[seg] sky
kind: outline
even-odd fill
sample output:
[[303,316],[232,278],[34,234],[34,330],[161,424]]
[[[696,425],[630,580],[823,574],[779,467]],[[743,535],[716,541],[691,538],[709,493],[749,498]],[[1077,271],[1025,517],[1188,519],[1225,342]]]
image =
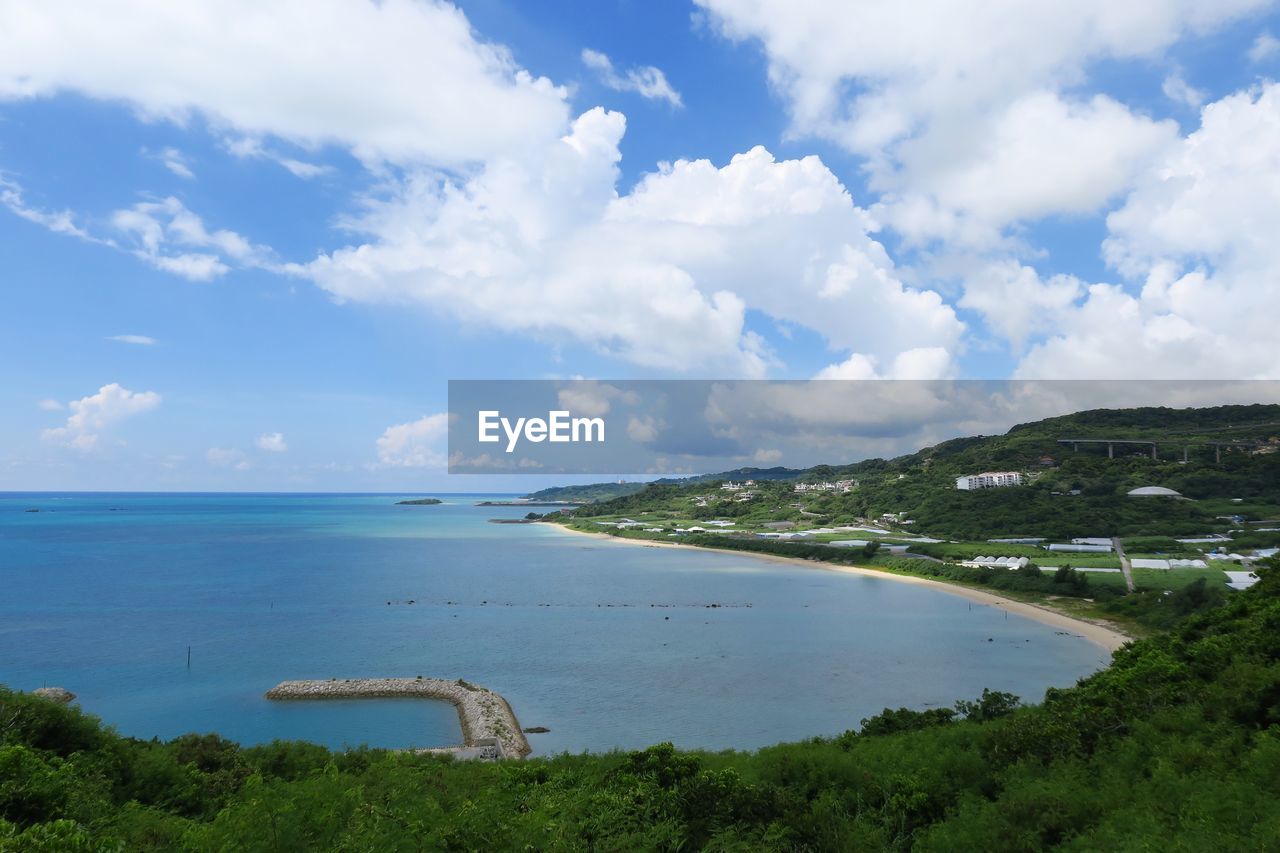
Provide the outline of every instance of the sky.
[[830,3],[817,0],[701,0],[691,3],[382,0],[0,1],[0,489],[457,490],[522,487],[537,480],[448,477],[442,466],[448,379],[848,378],[1275,379],[1280,246],[1280,19],[1275,2],[972,0]]

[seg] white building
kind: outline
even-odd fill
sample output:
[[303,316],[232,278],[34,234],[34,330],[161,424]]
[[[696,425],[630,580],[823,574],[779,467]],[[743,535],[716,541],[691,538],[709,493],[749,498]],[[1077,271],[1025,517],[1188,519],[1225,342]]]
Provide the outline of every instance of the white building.
[[956,488],[962,490],[970,490],[1021,485],[1022,475],[1018,472],[1005,471],[1007,472],[986,472],[978,474],[961,476],[956,478]]

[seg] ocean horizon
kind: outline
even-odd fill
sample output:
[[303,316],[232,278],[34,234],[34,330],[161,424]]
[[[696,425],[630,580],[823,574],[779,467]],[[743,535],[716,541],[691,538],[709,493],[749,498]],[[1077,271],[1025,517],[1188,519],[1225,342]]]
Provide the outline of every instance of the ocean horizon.
[[[456,712],[447,703],[400,699],[273,703],[262,695],[281,680],[423,676],[479,683],[507,697],[522,725],[550,728],[529,738],[535,754],[638,748],[666,740],[685,748],[743,749],[845,731],[886,707],[938,708],[992,688],[1033,701],[1106,665],[1109,653],[1077,636],[937,589],[772,562],[743,554],[643,547],[568,534],[550,525],[490,524],[490,518],[519,518],[525,509],[474,505],[516,495],[483,493],[11,492],[0,495],[0,682],[20,690],[59,685],[77,694],[80,706],[126,735],[151,739],[210,730],[246,744],[298,738],[331,746],[424,747],[455,745],[462,739]],[[422,495],[441,497],[440,506],[396,506],[394,500]]]

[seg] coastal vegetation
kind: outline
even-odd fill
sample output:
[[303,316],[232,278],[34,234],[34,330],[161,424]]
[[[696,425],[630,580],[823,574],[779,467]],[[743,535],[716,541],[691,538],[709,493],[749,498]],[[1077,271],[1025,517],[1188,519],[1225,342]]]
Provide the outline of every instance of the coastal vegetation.
[[[1167,613],[1167,628],[1116,653],[1112,666],[1067,689],[1050,689],[1037,705],[991,690],[951,708],[887,709],[838,735],[740,753],[688,752],[663,743],[638,751],[489,763],[365,749],[337,753],[305,742],[242,747],[214,735],[189,735],[167,742],[123,739],[80,710],[30,695],[0,689],[0,850],[605,849],[827,850],[1112,849],[1226,850],[1274,849],[1280,837],[1280,569],[1272,559],[1252,590],[1220,596],[1189,590]],[[1128,597],[1152,611],[1168,604]]]
[[[580,530],[628,538],[770,554],[839,565],[854,565],[989,589],[1085,617],[1132,622],[1133,606],[1111,607],[1107,602],[1124,594],[1130,578],[1137,592],[1169,593],[1200,582],[1217,591],[1228,583],[1226,572],[1280,544],[1280,406],[1260,405],[1178,410],[1158,408],[1092,411],[1016,426],[1003,435],[954,439],[906,456],[795,471],[790,479],[737,480],[727,477],[659,481],[632,493],[544,517]],[[1022,485],[971,490],[956,488],[956,478],[988,469],[1021,473]],[[1120,538],[1129,558],[1144,561],[1124,575],[1120,555],[1105,544],[1092,551],[1048,550],[1045,546],[1079,539],[1105,543]],[[995,557],[1028,561],[1022,569],[961,564]],[[1155,485],[1173,489],[1180,497],[1129,496],[1130,490]]]
[[[617,481],[546,488],[526,495],[525,499],[531,501],[551,501],[571,503],[593,503],[634,494],[643,490],[650,484],[643,482]],[[651,482],[658,484],[683,484],[704,483],[722,480],[740,480],[777,481],[792,480],[804,471],[782,467],[763,468],[746,467],[709,475],[701,475],[678,479],[662,478]]]
[[641,491],[648,484],[639,482],[606,482],[592,484],[552,487],[533,492],[523,498],[533,502],[542,502],[589,503],[621,497]]
[[408,499],[397,501],[395,505],[437,505],[443,503],[441,499],[430,497]]

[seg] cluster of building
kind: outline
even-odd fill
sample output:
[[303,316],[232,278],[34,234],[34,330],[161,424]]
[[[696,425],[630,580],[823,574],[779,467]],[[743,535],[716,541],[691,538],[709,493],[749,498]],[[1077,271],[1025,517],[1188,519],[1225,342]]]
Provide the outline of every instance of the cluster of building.
[[1003,472],[986,472],[970,475],[964,475],[956,478],[956,488],[960,490],[972,490],[1022,485],[1022,476],[1020,472],[1005,471]]
[[815,492],[836,492],[847,493],[858,487],[858,480],[848,479],[831,482],[807,483],[799,483],[794,486],[794,492],[798,493]]
[[[741,483],[730,481],[721,485],[721,490],[730,493],[734,503],[747,502],[759,496],[759,491],[755,489],[756,481],[752,480],[747,480]],[[717,499],[711,495],[700,495],[693,498],[695,505],[702,507],[708,506],[711,501]]]

